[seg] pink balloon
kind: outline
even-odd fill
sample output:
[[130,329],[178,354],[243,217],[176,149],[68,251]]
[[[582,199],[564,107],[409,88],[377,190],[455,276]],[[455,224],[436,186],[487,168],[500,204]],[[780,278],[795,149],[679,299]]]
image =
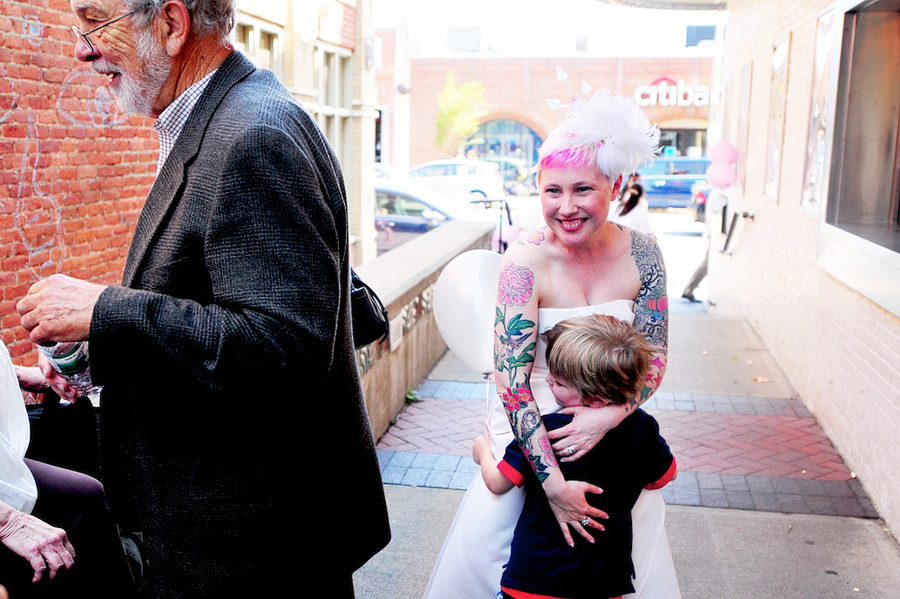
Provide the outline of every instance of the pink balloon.
[[716,189],[725,189],[731,186],[736,181],[736,173],[734,167],[730,164],[720,161],[710,163],[706,172],[706,176],[709,183]]
[[714,145],[710,152],[710,159],[714,162],[724,162],[731,165],[735,164],[737,157],[737,151],[734,145],[725,140],[721,140]]

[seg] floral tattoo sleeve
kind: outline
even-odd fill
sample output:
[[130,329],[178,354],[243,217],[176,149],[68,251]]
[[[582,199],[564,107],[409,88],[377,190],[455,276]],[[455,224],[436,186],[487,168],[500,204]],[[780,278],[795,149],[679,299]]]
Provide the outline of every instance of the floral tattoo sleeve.
[[502,400],[514,434],[541,482],[548,476],[548,468],[557,465],[553,451],[530,388],[530,372],[533,364],[537,338],[536,322],[525,317],[525,307],[532,301],[534,292],[534,275],[530,269],[508,262],[500,272],[495,323],[495,341],[494,360]]
[[651,364],[640,395],[632,399],[627,406],[628,411],[635,409],[645,402],[660,386],[667,364],[668,322],[668,299],[666,293],[666,273],[661,253],[657,244],[651,237],[633,231],[632,236],[632,256],[638,269],[641,282],[641,287],[635,302],[635,327],[644,334],[652,350]]
[[[516,309],[530,302],[533,293],[534,283],[533,273],[527,268],[508,262],[501,272],[499,277],[495,327],[497,338],[495,346],[495,366],[498,372],[507,371],[510,382],[514,382],[519,368],[534,362],[533,352],[536,347],[535,330],[535,322],[523,318],[523,314]],[[530,344],[524,345],[527,340],[531,340]],[[508,315],[511,307],[513,313]]]

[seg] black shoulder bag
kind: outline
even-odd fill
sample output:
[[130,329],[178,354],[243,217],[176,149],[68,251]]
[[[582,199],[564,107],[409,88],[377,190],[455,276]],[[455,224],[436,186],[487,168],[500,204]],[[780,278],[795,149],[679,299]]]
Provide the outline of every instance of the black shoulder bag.
[[376,341],[381,341],[388,337],[389,329],[388,312],[375,292],[351,269],[351,315],[353,328],[354,344],[357,349]]
[[43,403],[27,405],[27,409],[31,432],[31,441],[25,457],[56,466],[73,470],[100,478],[98,414],[98,409],[94,408],[89,398],[81,396],[73,403],[61,403],[58,395],[51,391],[43,393]]

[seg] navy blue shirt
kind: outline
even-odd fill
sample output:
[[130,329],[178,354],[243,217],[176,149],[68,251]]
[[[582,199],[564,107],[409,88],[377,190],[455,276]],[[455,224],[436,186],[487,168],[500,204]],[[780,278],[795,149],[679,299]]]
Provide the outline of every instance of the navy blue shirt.
[[[615,597],[633,592],[632,535],[631,511],[642,489],[651,484],[668,482],[674,465],[674,459],[665,440],[660,436],[658,422],[643,410],[637,410],[604,436],[591,452],[573,462],[560,462],[561,471],[567,480],[580,480],[599,486],[603,491],[601,495],[587,494],[588,503],[608,513],[610,519],[602,521],[606,531],[591,529],[594,545],[574,533],[575,548],[567,545],[541,485],[516,441],[509,445],[500,468],[517,485],[524,477],[525,503],[514,533],[510,559],[501,578],[502,587],[555,597]],[[571,421],[572,415],[552,414],[543,418],[547,430],[558,428]],[[519,481],[511,469],[520,473]]]

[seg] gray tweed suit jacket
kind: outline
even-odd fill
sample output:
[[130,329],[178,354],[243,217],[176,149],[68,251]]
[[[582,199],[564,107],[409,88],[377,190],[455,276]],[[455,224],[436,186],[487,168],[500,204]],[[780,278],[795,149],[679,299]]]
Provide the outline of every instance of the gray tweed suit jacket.
[[[90,338],[93,378],[104,387],[101,402],[101,444],[103,475],[111,507],[123,526],[144,533],[151,597],[262,597],[292,579],[327,580],[332,576],[345,577],[388,542],[389,532],[383,490],[355,362],[348,302],[349,259],[346,197],[339,163],[315,123],[270,72],[258,70],[237,51],[216,72],[152,187],[136,227],[121,286],[107,288],[94,309]],[[314,557],[301,559],[310,547]]]

